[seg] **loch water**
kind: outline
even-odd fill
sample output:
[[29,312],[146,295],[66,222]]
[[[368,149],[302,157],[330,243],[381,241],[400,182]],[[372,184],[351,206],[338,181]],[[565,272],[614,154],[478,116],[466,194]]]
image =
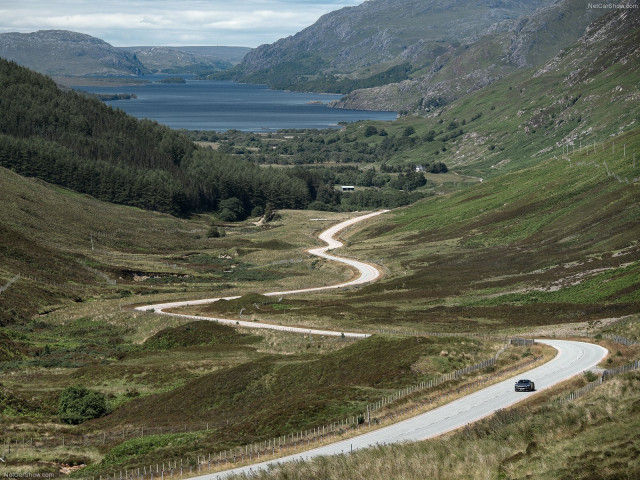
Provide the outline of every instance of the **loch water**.
[[184,83],[163,83],[156,81],[141,85],[130,85],[118,87],[77,87],[77,89],[102,94],[135,94],[137,98],[104,102],[138,118],[147,118],[176,129],[220,131],[234,130],[261,132],[270,132],[282,129],[313,129],[339,128],[339,122],[353,122],[361,120],[394,120],[397,113],[389,112],[337,109],[326,106],[330,101],[339,99],[341,95],[296,92],[273,90],[264,85],[245,84],[222,81],[188,80]]

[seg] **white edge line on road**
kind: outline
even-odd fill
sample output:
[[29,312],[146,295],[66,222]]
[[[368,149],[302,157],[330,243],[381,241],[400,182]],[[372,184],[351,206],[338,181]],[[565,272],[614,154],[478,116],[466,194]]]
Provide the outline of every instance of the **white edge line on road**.
[[[367,438],[379,436],[392,429],[398,429],[427,417],[440,414],[461,401],[496,389],[507,383],[513,382],[516,377],[512,377],[432,410],[356,437],[319,447],[300,453],[260,463],[196,477],[191,480],[217,480],[241,473],[250,475],[264,469],[295,460],[307,460],[315,456],[334,454],[341,452],[321,453],[330,447],[337,448],[350,444],[352,449],[352,444]],[[536,393],[547,389],[597,365],[608,353],[607,349],[598,345],[572,341],[539,339],[538,342],[547,344],[558,350],[558,355],[553,359],[540,366],[518,375],[518,377],[532,376],[545,368],[561,370],[561,375],[555,375],[551,382],[536,390]],[[334,238],[337,233],[354,224],[389,211],[385,210],[356,217],[337,224],[322,232],[318,237],[328,245],[307,250],[310,254],[352,266],[359,271],[359,276],[347,282],[333,285],[295,290],[265,293],[266,297],[313,292],[332,289],[338,289],[372,282],[380,277],[380,272],[376,267],[359,261],[326,254],[328,250],[338,248],[344,244]],[[330,336],[343,336],[353,338],[364,338],[370,335],[362,333],[329,331],[310,328],[283,326],[279,325],[165,312],[163,309],[211,303],[223,299],[229,300],[239,298],[238,296],[185,301],[172,302],[135,307],[139,311],[147,311],[151,309],[156,313],[193,319],[214,321],[246,328],[265,329]],[[425,440],[456,430],[490,415],[500,409],[507,408],[529,397],[513,398],[497,403],[487,411],[479,412],[477,417],[457,423],[418,438],[392,442]],[[569,348],[580,350],[579,355],[570,363],[564,364],[565,350]],[[387,442],[377,442],[356,447],[356,449],[368,448],[374,445],[382,445]],[[456,417],[453,413],[444,419]],[[590,357],[584,358],[588,352]]]

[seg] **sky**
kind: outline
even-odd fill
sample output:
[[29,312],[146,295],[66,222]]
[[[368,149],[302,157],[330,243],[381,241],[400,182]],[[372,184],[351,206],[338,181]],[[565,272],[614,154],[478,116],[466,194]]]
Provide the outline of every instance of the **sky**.
[[95,36],[115,46],[188,46],[203,45],[255,47],[294,34],[312,24],[323,14],[347,6],[359,5],[364,0],[101,0],[0,0],[0,33],[13,32],[25,33],[49,29],[69,30]]

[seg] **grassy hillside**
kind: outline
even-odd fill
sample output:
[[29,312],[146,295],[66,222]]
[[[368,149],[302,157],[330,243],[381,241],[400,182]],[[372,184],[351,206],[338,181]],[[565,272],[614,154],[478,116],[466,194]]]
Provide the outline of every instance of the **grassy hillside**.
[[[314,235],[327,224],[354,214],[322,214],[326,221],[311,221],[317,212],[281,212],[280,219],[259,227],[253,225],[259,218],[255,217],[246,222],[226,223],[211,215],[194,215],[188,219],[107,203],[0,168],[0,184],[5,208],[0,209],[0,287],[16,279],[2,293],[0,324],[28,321],[34,314],[42,314],[76,303],[81,304],[101,299],[116,298],[133,303],[137,294],[143,302],[151,295],[208,295],[213,290],[220,292],[261,290],[260,283],[265,280],[284,289],[331,281],[337,275],[346,277],[350,274],[343,269],[324,262],[314,262],[302,250],[317,244]],[[217,232],[226,235],[215,239],[211,235],[212,223]],[[313,279],[308,276],[310,269],[315,275]]]
[[[195,227],[204,232],[207,225],[195,220],[189,225],[183,220],[99,202],[89,197],[56,187],[34,179],[26,179],[2,167],[0,177],[0,188],[3,192],[3,207],[0,211],[0,257],[0,284],[4,285],[17,275],[21,276],[2,293],[0,323],[4,325],[28,319],[34,315],[58,308],[70,302],[82,302],[102,293],[114,293],[117,289],[110,286],[106,278],[117,279],[115,272],[102,270],[101,256],[108,258],[111,248],[121,241],[117,232],[132,232],[120,246],[121,252],[126,255],[142,248],[151,253],[161,251],[179,235]],[[122,260],[111,257],[111,262],[118,263]],[[181,241],[183,246],[187,245],[186,239]],[[93,238],[95,250],[91,251]]]
[[257,473],[254,477],[263,480],[320,478],[333,480],[348,478],[356,480],[377,478],[394,479],[422,479],[426,476],[439,480],[464,478],[471,479],[497,478],[502,479],[631,479],[640,476],[638,457],[640,446],[635,433],[640,426],[637,404],[640,393],[640,376],[636,373],[612,380],[578,402],[561,405],[553,404],[532,405],[501,412],[470,427],[442,438],[406,445],[384,446],[357,452],[347,456],[324,457],[308,462],[294,462],[286,464],[272,471]]
[[[371,146],[392,145],[390,163],[401,164],[422,164],[442,161],[452,170],[484,178],[517,170],[536,163],[552,154],[561,155],[563,146],[578,151],[580,146],[597,144],[598,148],[611,148],[613,136],[626,132],[636,126],[638,117],[638,66],[640,57],[636,48],[640,38],[640,14],[637,9],[618,11],[604,16],[590,26],[579,42],[560,53],[543,66],[514,74],[445,107],[435,106],[427,118],[406,117],[385,129],[388,137],[365,137],[365,128],[348,130],[351,135],[356,134]],[[407,126],[416,130],[408,139],[403,137]]]
[[602,151],[549,158],[530,168],[500,176],[455,194],[433,197],[375,220],[366,232],[353,238],[356,243],[348,252],[363,258],[374,258],[383,263],[388,273],[382,281],[341,296],[339,301],[301,300],[296,305],[300,316],[322,311],[325,316],[337,315],[356,324],[402,324],[415,330],[493,331],[497,328],[516,329],[529,326],[591,320],[637,313],[640,306],[640,246],[637,241],[640,228],[640,183],[631,183],[640,166],[638,161],[634,170],[631,152],[640,150],[640,129],[611,139],[627,145],[627,156],[612,152],[611,143]]

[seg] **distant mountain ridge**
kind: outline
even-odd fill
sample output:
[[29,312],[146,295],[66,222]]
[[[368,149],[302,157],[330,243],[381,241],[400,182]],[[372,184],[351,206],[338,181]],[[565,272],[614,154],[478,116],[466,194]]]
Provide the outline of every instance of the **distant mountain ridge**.
[[246,54],[253,49],[249,47],[235,46],[166,46],[162,47],[152,46],[132,46],[128,47],[117,47],[119,48],[130,51],[141,49],[164,48],[194,55],[198,57],[208,57],[220,61],[226,61],[234,65],[240,63],[246,55]]
[[161,73],[194,74],[224,70],[239,62],[250,49],[245,47],[115,47],[101,39],[81,33],[62,30],[43,30],[30,33],[19,33],[15,32],[0,34],[0,57],[10,60],[41,73],[56,76],[116,76],[127,75],[136,76],[151,73]]
[[140,46],[138,47],[120,47],[121,50],[129,52],[134,55],[143,63],[146,68],[155,73],[191,73],[195,74],[220,70],[226,70],[239,63],[251,49],[247,47],[182,47],[160,46]]
[[262,45],[248,54],[242,64],[242,74],[247,75],[309,55],[317,56],[325,69],[341,73],[350,72],[357,68],[365,67],[394,60],[405,51],[424,47],[426,42],[442,43],[475,38],[491,25],[503,20],[514,19],[539,7],[550,4],[553,0],[522,1],[481,0],[370,0],[354,7],[346,7],[323,16],[313,25],[292,36],[280,40],[270,45]]
[[294,35],[269,45],[263,45],[248,53],[236,70],[236,80],[257,83],[266,83],[277,88],[345,93],[350,94],[333,106],[360,109],[377,109],[420,113],[449,102],[468,92],[481,88],[517,69],[541,64],[578,39],[588,24],[606,11],[588,8],[582,0],[503,1],[499,0],[370,0],[358,6],[344,8],[321,17],[315,24]]
[[43,30],[30,33],[10,33],[0,34],[0,57],[10,60],[39,72],[54,75],[137,75],[148,73],[147,69],[134,55],[114,47],[102,40],[85,34],[61,30]]

